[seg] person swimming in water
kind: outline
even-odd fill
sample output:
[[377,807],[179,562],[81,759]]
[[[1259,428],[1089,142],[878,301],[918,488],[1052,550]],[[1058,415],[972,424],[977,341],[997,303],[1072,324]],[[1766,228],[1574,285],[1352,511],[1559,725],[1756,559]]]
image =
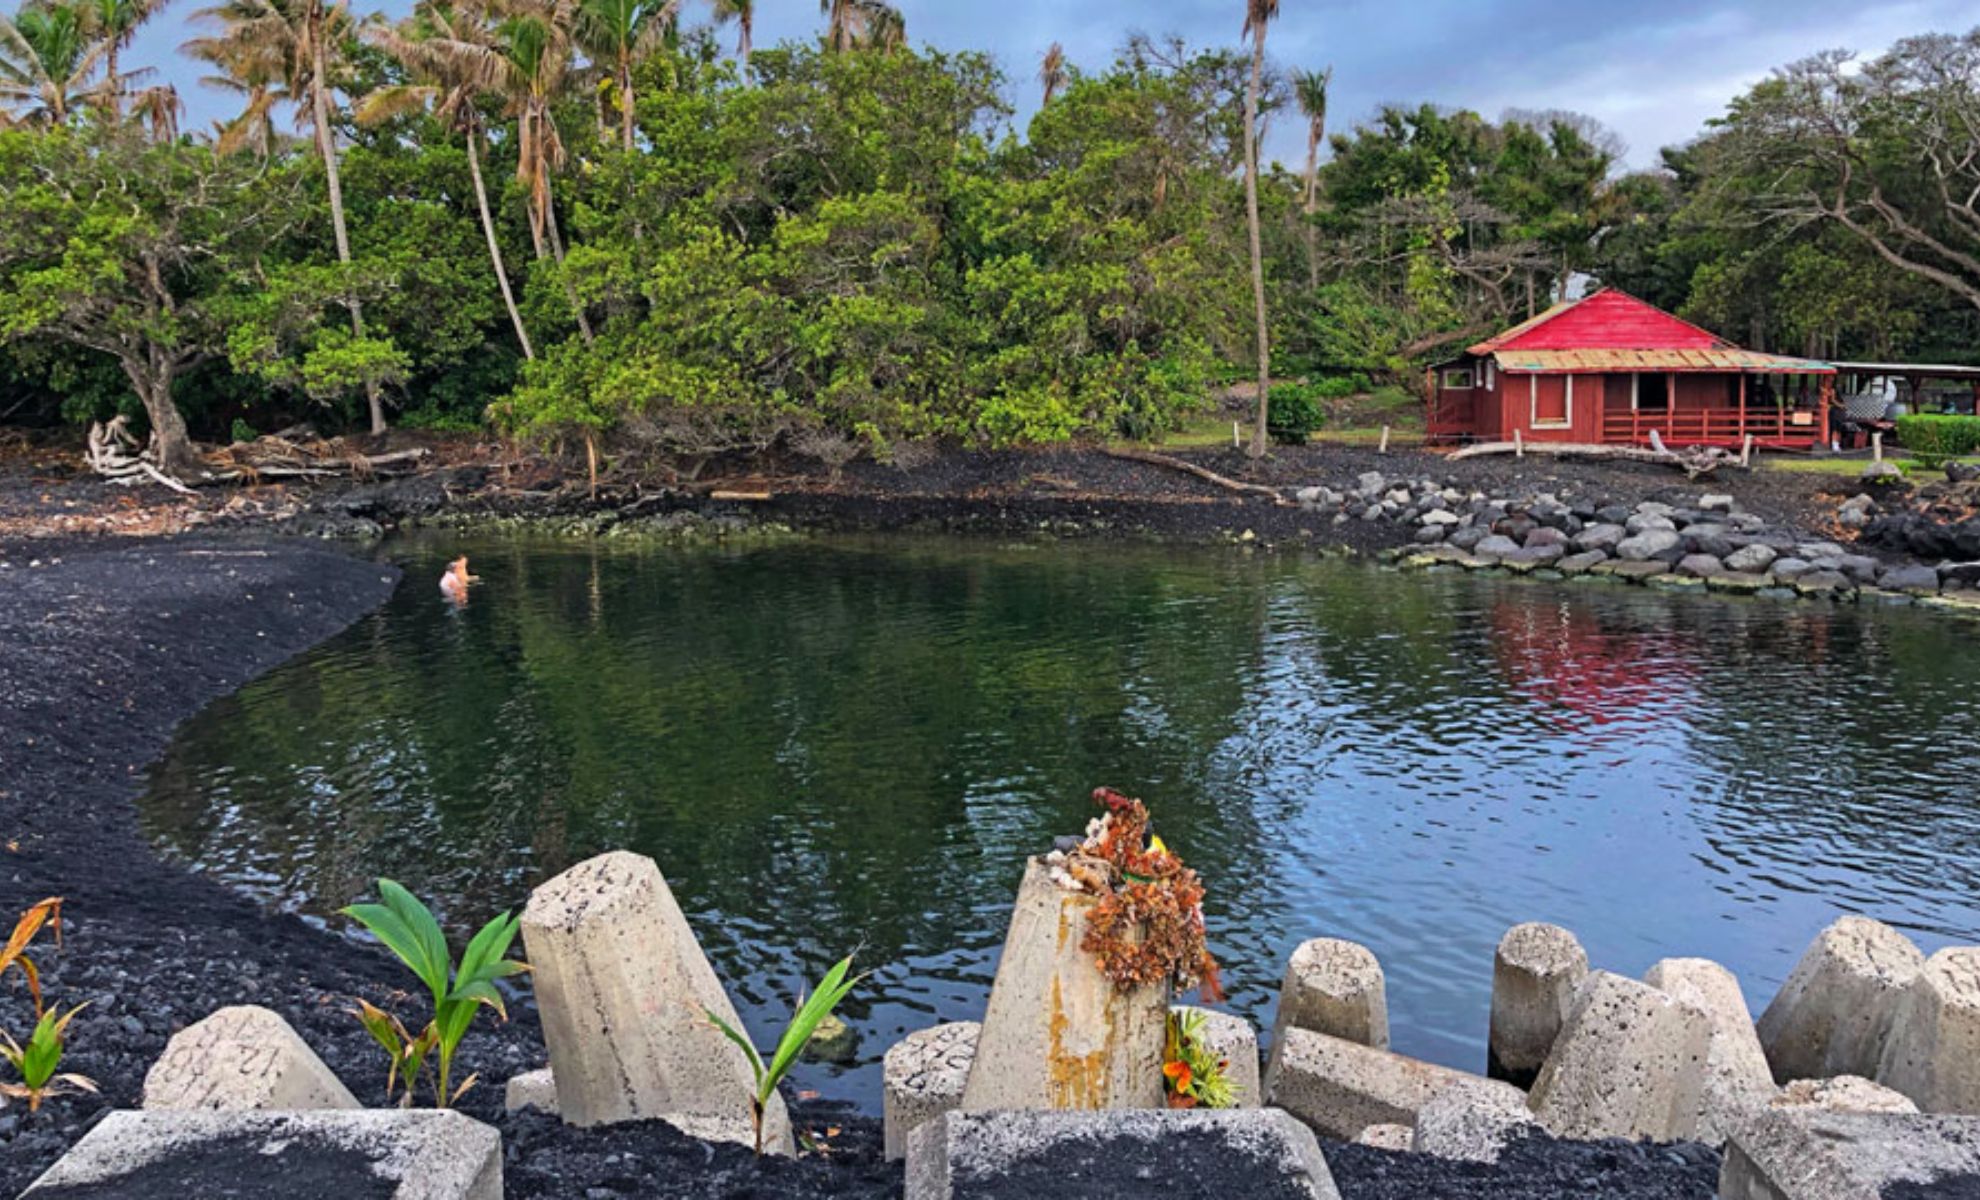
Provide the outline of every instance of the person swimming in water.
[[465,605],[468,601],[468,590],[471,583],[479,582],[480,577],[469,574],[468,559],[465,555],[451,562],[441,578],[439,586],[442,593],[447,599],[457,605]]

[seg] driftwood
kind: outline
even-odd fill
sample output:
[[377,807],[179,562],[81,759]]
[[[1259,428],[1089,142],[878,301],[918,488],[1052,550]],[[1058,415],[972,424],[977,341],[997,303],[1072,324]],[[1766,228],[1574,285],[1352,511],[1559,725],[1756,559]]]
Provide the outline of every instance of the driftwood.
[[202,454],[203,469],[195,479],[181,480],[162,470],[154,446],[141,447],[128,428],[128,418],[120,415],[107,423],[92,423],[88,433],[85,461],[90,468],[111,481],[128,486],[151,481],[184,494],[194,494],[190,486],[283,479],[305,479],[344,476],[367,476],[386,469],[406,466],[428,457],[431,451],[417,448],[369,456],[343,453],[334,443],[318,439],[294,441],[276,434]]
[[1267,496],[1280,506],[1293,505],[1278,489],[1231,479],[1185,460],[1152,452],[1121,448],[1109,448],[1104,451],[1110,457],[1158,466],[1192,475],[1220,487],[1234,492]]
[[1720,448],[1692,447],[1677,453],[1664,446],[1654,430],[1651,435],[1654,446],[1648,449],[1631,446],[1544,442],[1496,442],[1476,444],[1459,449],[1446,456],[1449,461],[1506,454],[1527,454],[1597,461],[1637,461],[1673,466],[1685,471],[1690,479],[1710,475],[1727,462],[1736,461],[1736,456]]

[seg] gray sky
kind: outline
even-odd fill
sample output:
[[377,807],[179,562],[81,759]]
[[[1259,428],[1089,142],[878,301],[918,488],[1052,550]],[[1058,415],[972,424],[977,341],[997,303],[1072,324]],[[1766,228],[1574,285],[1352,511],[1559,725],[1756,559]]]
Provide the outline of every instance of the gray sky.
[[[1872,53],[1911,33],[1966,30],[1980,21],[1975,0],[1470,0],[1284,0],[1266,45],[1274,61],[1291,67],[1335,66],[1335,127],[1365,119],[1380,103],[1430,101],[1497,116],[1507,108],[1569,108],[1591,114],[1621,134],[1633,166],[1652,165],[1659,146],[1689,139],[1734,96],[1778,66],[1821,49],[1841,47]],[[1035,103],[1037,57],[1056,39],[1083,69],[1103,69],[1128,31],[1181,34],[1194,43],[1237,45],[1243,14],[1242,0],[900,0],[912,41],[952,49],[980,48],[995,54],[1009,74],[1021,121]],[[197,70],[174,50],[192,32],[190,14],[209,0],[176,0],[141,35],[132,57],[180,85],[194,129],[230,112],[231,97],[196,84]],[[814,35],[820,26],[817,0],[759,0],[758,44]],[[1303,134],[1284,119],[1271,131],[1271,152],[1290,163],[1304,155]],[[412,0],[352,0],[354,9],[404,14]],[[707,0],[686,0],[689,23],[707,21]]]

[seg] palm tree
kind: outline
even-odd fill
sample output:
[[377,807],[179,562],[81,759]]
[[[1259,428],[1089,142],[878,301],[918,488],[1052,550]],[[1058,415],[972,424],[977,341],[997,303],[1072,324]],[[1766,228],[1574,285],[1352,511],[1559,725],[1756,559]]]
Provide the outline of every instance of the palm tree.
[[1042,57],[1038,78],[1043,86],[1042,106],[1049,106],[1055,94],[1065,85],[1067,78],[1065,54],[1061,43],[1054,42]]
[[754,0],[713,0],[714,17],[718,24],[726,24],[733,21],[738,25],[739,33],[737,55],[746,65],[752,52],[753,36]]
[[906,45],[905,19],[899,8],[885,0],[859,0],[858,4],[861,44],[866,48],[878,49],[889,53]]
[[1317,178],[1319,150],[1324,141],[1332,66],[1321,72],[1297,72],[1293,81],[1295,95],[1298,105],[1308,121],[1308,142],[1304,184],[1303,209],[1309,266],[1309,286],[1318,288],[1316,235],[1313,220],[1317,207]]
[[1258,114],[1263,75],[1267,26],[1278,14],[1279,0],[1247,0],[1247,12],[1243,33],[1252,39],[1252,61],[1244,111],[1245,179],[1249,244],[1256,319],[1258,370],[1257,416],[1249,449],[1251,458],[1262,458],[1266,451],[1270,384],[1268,322],[1262,253],[1258,195],[1259,149],[1257,138]]
[[371,41],[403,64],[414,82],[383,87],[366,97],[357,110],[360,119],[371,123],[411,109],[428,108],[439,123],[465,135],[468,162],[482,226],[498,283],[525,359],[534,359],[533,348],[515,299],[500,250],[480,163],[482,116],[476,102],[484,95],[480,70],[496,34],[482,9],[428,1],[400,28],[378,24],[369,31]]
[[[104,43],[105,82],[108,106],[113,117],[121,116],[124,80],[149,71],[124,75],[119,72],[119,54],[128,46],[143,24],[164,7],[166,0],[81,0],[83,20],[91,36]],[[143,107],[154,111],[161,101],[157,96],[147,97]],[[171,98],[176,105],[176,92]]]
[[678,0],[577,0],[572,16],[572,29],[578,44],[596,62],[611,69],[621,121],[622,148],[630,152],[634,147],[635,116],[632,71],[637,62],[651,53],[666,38],[678,16]]
[[820,11],[828,18],[826,40],[830,49],[842,51],[853,48],[857,41],[862,23],[859,0],[820,0]]
[[[330,119],[330,69],[333,44],[340,44],[351,31],[351,16],[341,0],[223,0],[217,5],[194,12],[194,20],[218,21],[222,30],[215,36],[189,40],[181,47],[187,54],[215,65],[252,99],[271,104],[278,91],[307,100],[307,107],[299,105],[299,119],[311,126],[315,145],[324,166],[335,242],[340,263],[348,268],[351,258],[334,134]],[[375,379],[366,383],[372,433],[381,434],[387,429],[381,392]],[[345,298],[355,337],[365,337],[361,303],[356,296]]]
[[82,10],[71,5],[25,6],[13,19],[0,15],[0,105],[6,105],[0,124],[58,125],[66,122],[78,108],[103,94],[103,84],[89,79],[108,50],[107,44],[89,39]]

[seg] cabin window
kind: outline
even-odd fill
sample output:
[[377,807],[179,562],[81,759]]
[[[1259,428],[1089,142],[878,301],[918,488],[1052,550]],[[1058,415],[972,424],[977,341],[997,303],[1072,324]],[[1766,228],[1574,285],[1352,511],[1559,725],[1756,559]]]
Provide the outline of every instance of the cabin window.
[[1667,411],[1671,406],[1671,376],[1664,374],[1640,373],[1634,376],[1634,393],[1631,407],[1636,410],[1648,410]]
[[1474,386],[1471,369],[1467,367],[1444,369],[1442,387],[1448,390],[1468,390]]
[[1534,428],[1570,428],[1572,423],[1574,376],[1537,375],[1530,376],[1530,425]]

